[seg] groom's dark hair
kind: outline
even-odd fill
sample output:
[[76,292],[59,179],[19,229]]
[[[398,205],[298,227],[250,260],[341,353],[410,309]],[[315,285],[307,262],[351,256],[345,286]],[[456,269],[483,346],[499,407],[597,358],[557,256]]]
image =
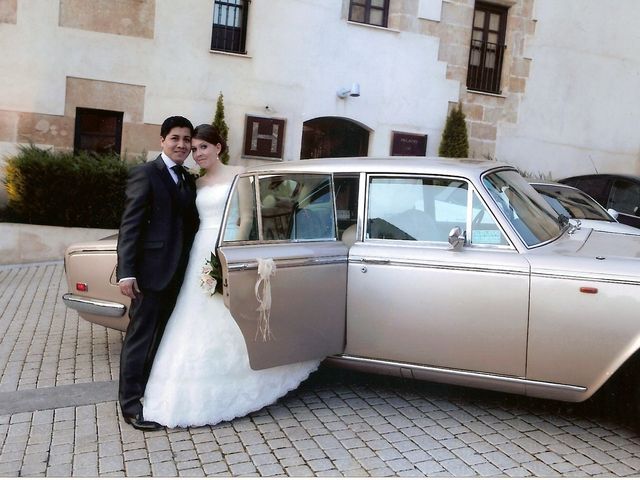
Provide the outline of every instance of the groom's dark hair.
[[171,116],[164,120],[162,124],[160,134],[163,139],[166,137],[173,128],[188,128],[193,136],[194,127],[191,122],[187,118],[180,116]]

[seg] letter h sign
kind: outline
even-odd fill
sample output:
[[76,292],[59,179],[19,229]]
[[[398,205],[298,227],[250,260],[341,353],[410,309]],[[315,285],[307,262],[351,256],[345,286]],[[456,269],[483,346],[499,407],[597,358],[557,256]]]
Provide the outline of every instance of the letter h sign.
[[251,156],[283,159],[283,147],[285,120],[252,116],[247,116],[245,129],[244,152],[244,156]]

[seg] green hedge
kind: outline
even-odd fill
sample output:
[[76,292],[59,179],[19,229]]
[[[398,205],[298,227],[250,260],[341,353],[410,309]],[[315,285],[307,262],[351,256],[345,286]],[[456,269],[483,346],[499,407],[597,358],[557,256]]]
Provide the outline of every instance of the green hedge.
[[108,228],[118,228],[124,202],[124,193],[129,165],[117,155],[100,156],[88,153],[54,152],[30,145],[21,147],[19,153],[7,160],[5,181],[8,195],[8,205],[4,215],[5,220],[24,223],[79,227]]

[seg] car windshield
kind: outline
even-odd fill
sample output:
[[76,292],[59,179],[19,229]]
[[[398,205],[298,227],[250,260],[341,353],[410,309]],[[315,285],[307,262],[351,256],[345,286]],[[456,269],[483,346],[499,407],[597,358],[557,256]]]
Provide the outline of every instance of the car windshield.
[[559,236],[562,232],[566,223],[560,221],[557,214],[518,172],[510,170],[504,170],[487,174],[483,178],[483,184],[499,208],[527,246],[532,247],[548,241]]
[[570,218],[590,220],[594,220],[614,222],[615,221],[596,201],[580,190],[564,186],[537,184],[531,184],[552,207],[557,212]]

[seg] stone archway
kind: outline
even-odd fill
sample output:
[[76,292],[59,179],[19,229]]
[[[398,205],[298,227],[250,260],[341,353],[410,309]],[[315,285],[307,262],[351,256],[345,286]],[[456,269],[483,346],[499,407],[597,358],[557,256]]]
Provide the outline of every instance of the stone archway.
[[368,155],[369,130],[354,121],[340,117],[319,117],[304,122],[300,158],[303,159],[333,157],[355,157]]

